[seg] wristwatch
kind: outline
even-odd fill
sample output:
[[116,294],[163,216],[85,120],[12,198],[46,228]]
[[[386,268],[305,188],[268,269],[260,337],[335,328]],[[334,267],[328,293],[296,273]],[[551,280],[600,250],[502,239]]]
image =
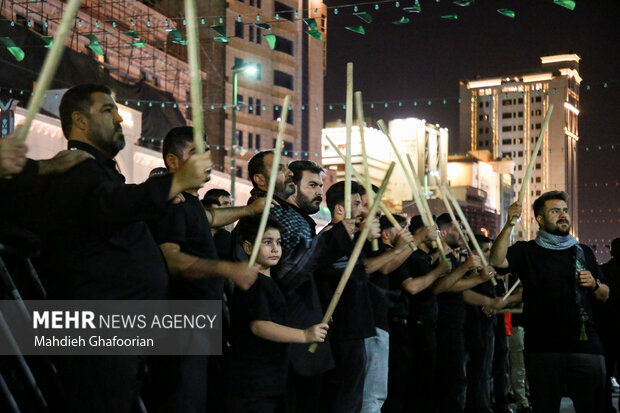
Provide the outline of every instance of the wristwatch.
[[596,279],[596,284],[591,290],[591,292],[594,292],[600,287],[601,283],[600,279]]

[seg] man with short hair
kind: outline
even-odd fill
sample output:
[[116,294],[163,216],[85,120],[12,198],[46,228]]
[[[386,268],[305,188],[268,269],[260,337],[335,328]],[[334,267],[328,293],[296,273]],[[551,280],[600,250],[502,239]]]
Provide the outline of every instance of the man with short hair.
[[482,268],[481,256],[471,255],[463,264],[459,265],[457,250],[464,246],[464,242],[461,238],[456,226],[459,222],[453,222],[449,214],[445,213],[438,217],[436,221],[440,234],[440,242],[442,242],[453,269],[451,273],[440,279],[433,285],[433,291],[437,296],[437,326],[436,335],[437,339],[435,400],[438,413],[450,413],[463,412],[465,408],[466,394],[464,325],[466,310],[465,294],[476,294],[468,290],[479,284],[488,281],[494,274],[490,268]]
[[[328,335],[331,340],[331,345],[335,363],[335,368],[327,374],[322,397],[327,411],[337,413],[360,412],[362,407],[366,362],[364,339],[375,335],[376,331],[368,283],[368,274],[380,268],[368,268],[364,257],[360,257],[346,285],[333,315],[333,322]],[[334,263],[323,263],[315,272],[315,277],[324,310],[327,308],[349,259],[350,252],[343,255]],[[344,180],[332,185],[326,193],[327,205],[331,213],[332,220],[323,232],[345,220],[344,193]],[[364,209],[361,196],[362,188],[357,182],[351,182],[351,216],[359,227],[367,213]],[[373,217],[372,227],[367,240],[380,238],[379,220]],[[354,247],[352,242],[348,251]]]
[[[216,208],[206,214],[195,189],[183,192],[184,201],[172,207],[168,213],[152,225],[153,232],[167,262],[170,275],[169,282],[169,298],[179,300],[222,300],[224,291],[224,278],[228,279],[244,289],[248,289],[256,278],[257,270],[248,267],[246,262],[236,263],[218,260],[217,250],[210,229],[213,222],[223,225],[233,222],[240,218],[262,212],[265,200],[257,200],[253,204],[243,207]],[[207,356],[184,356],[167,357],[169,364],[163,373],[166,386],[165,391],[157,392],[156,396],[166,396],[155,405],[165,411],[202,412],[206,409],[207,373]],[[177,127],[169,131],[164,140],[162,151],[164,162],[170,173],[174,173],[181,169],[195,152],[195,146],[192,127]]]
[[595,300],[605,302],[609,296],[609,287],[601,282],[603,275],[590,248],[578,242],[570,233],[571,224],[566,192],[552,191],[542,194],[533,204],[534,215],[539,227],[536,239],[528,242],[521,241],[509,247],[513,221],[519,218],[522,205],[515,203],[509,207],[507,222],[492,247],[489,263],[500,268],[507,268],[518,275],[523,285],[525,357],[526,371],[530,388],[530,400],[533,410],[538,413],[559,413],[562,396],[567,395],[572,398],[576,412],[602,412],[604,407],[605,368],[602,347],[593,323],[592,305]]
[[[108,88],[101,85],[87,84],[70,88],[62,98],[60,106],[61,124],[70,149],[80,149],[93,156],[62,175],[46,176],[40,187],[40,198],[48,200],[40,212],[44,225],[36,229],[42,238],[41,258],[38,269],[51,299],[165,299],[167,280],[166,263],[145,221],[158,218],[167,211],[171,200],[182,191],[200,187],[208,178],[211,163],[208,154],[193,155],[176,173],[152,178],[139,185],[125,185],[125,178],[118,172],[116,163],[113,159],[125,145],[121,124],[122,118]],[[129,413],[137,402],[144,372],[143,358],[139,356],[92,356],[68,357],[54,359],[65,397],[63,411],[74,412]]]
[[207,191],[204,196],[202,201],[204,202],[207,199],[213,199],[218,201],[217,207],[221,207],[226,208],[232,206],[231,194],[227,191],[223,189],[219,188],[212,188]]

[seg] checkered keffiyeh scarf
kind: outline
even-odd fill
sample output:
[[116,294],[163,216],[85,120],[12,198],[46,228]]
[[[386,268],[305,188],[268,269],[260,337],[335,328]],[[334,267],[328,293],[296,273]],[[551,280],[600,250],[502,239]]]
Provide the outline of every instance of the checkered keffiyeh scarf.
[[[279,205],[271,208],[270,215],[272,218],[276,219],[283,229],[282,236],[282,249],[286,251],[296,247],[300,240],[311,242],[313,236],[311,227],[304,217],[285,201],[279,198],[273,197]],[[266,196],[266,192],[254,188],[251,193],[250,203],[257,198]]]

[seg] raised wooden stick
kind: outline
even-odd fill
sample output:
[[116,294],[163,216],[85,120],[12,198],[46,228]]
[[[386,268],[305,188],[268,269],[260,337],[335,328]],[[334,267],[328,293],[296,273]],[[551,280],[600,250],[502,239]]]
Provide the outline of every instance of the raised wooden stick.
[[[402,230],[402,228],[398,222],[389,210],[384,204],[385,203],[381,202],[380,203],[379,207],[383,213],[394,227],[398,231]],[[328,141],[341,159],[344,161],[345,157],[335,144],[329,137],[330,136],[325,136]],[[358,181],[362,181],[363,179],[359,173],[354,169],[352,169],[352,173]],[[415,251],[418,249],[415,243],[411,242],[408,244],[412,250]]]
[[[328,323],[333,314],[350,276],[357,262],[372,226],[372,220],[368,219],[364,221],[362,230],[351,254],[349,260],[323,318],[321,323]],[[393,161],[389,167],[369,211],[369,216],[373,216],[377,211],[382,197],[394,168],[395,164]],[[318,343],[314,343],[309,346],[309,352],[315,353]],[[350,309],[352,312],[356,309]]]
[[[545,117],[544,121],[542,125],[540,134],[535,146],[535,148],[529,163],[525,174],[522,183],[518,197],[518,201],[517,202],[521,205],[524,199],[531,177],[543,139],[544,139],[544,133],[550,120],[551,115],[553,111],[554,105],[550,104]],[[517,219],[512,218],[510,225],[515,226]]]
[[269,215],[279,169],[284,133],[286,128],[286,124],[290,99],[290,95],[287,95],[284,100],[283,106],[281,112],[281,118],[273,157],[269,184],[264,207],[261,218],[255,242],[254,242],[251,256],[248,264],[251,268],[256,260]]
[[344,195],[345,211],[345,219],[351,219],[351,173],[352,169],[351,158],[352,155],[351,150],[352,130],[353,108],[353,63],[349,62],[347,65],[346,92],[346,113],[345,117],[346,127],[346,147],[345,170],[345,191]]
[[513,285],[506,293],[503,297],[502,300],[503,301],[507,300],[512,293],[517,287],[520,283],[520,279],[517,279],[517,280]]
[[[362,160],[365,180],[363,178],[362,183],[365,189],[369,204],[372,204],[374,198],[374,194],[370,177],[367,155],[364,136],[364,118],[362,98],[362,93],[358,91],[354,93],[355,99],[357,117],[357,121],[360,139],[360,143],[362,154]],[[372,251],[379,251],[378,240],[372,240]]]
[[75,17],[80,7],[80,0],[69,0],[65,8],[59,25],[54,35],[54,41],[50,50],[47,54],[35,86],[33,96],[30,98],[24,123],[21,128],[17,131],[16,138],[25,140],[28,134],[33,121],[39,111],[44,99],[46,92],[50,86],[51,82],[60,62],[61,57]]
[[[389,141],[404,172],[420,214],[425,226],[433,227],[435,223],[430,213],[426,213],[424,205],[422,202],[421,197],[420,188],[416,187],[416,183],[412,177],[404,163],[400,154],[391,137],[383,120],[378,120],[377,124]],[[445,253],[442,243],[433,241],[433,247],[437,246],[441,254],[441,260],[446,260]]]
[[203,107],[202,102],[203,98],[202,91],[202,78],[199,47],[199,32],[195,0],[184,0],[185,12],[187,24],[188,56],[190,71],[191,91],[190,89],[191,98],[194,141],[197,154],[205,152],[204,130]]
[[[482,251],[478,242],[475,237],[473,232],[468,222],[466,217],[456,199],[452,193],[450,187],[444,184],[445,193],[447,194],[454,207],[455,211],[456,211],[475,250],[481,259],[485,268],[488,266],[488,262],[485,257]],[[494,287],[497,285],[496,279],[492,278],[490,280]],[[458,225],[457,221],[454,225]]]
[[455,224],[461,238],[464,242],[469,255],[473,254],[471,248],[469,245],[469,239],[463,232],[462,228],[460,224],[455,217],[453,209],[450,205],[450,201],[445,193],[445,189],[440,185],[442,184],[437,184],[438,187],[442,196],[442,199],[451,219]]

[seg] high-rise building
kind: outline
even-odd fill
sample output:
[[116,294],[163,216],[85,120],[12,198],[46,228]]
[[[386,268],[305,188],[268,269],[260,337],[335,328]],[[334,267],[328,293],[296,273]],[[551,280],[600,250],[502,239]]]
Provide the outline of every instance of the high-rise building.
[[578,237],[577,144],[579,137],[578,128],[580,75],[578,71],[580,58],[576,53],[541,57],[541,67],[535,70],[509,73],[497,77],[460,81],[460,97],[462,101],[460,112],[460,151],[475,150],[489,150],[495,159],[508,158],[514,159],[515,197],[519,191],[545,117],[551,104],[554,108],[539,155],[537,159],[523,203],[522,228],[517,236],[527,239],[533,239],[538,229],[531,206],[534,200],[543,193],[552,190],[560,190],[568,192],[573,235]]
[[[287,118],[287,125],[284,137],[284,157],[290,159],[308,159],[320,162],[320,136],[323,123],[323,112],[317,109],[323,102],[323,83],[326,60],[326,29],[327,9],[320,0],[230,0],[226,11],[226,30],[230,39],[226,47],[225,66],[224,70],[226,74],[225,101],[228,108],[224,129],[224,143],[228,150],[225,157],[226,170],[231,167],[231,157],[235,157],[237,176],[248,178],[247,162],[256,151],[273,148],[277,134],[282,106],[286,94],[292,96]],[[232,106],[233,102],[233,69],[249,63],[256,66],[257,70],[255,74],[238,73],[236,126],[235,128],[237,147],[233,148]],[[314,23],[322,41],[305,33]],[[264,35],[274,36],[272,51]],[[262,15],[270,28],[256,18]],[[301,19],[315,19],[306,23]]]

